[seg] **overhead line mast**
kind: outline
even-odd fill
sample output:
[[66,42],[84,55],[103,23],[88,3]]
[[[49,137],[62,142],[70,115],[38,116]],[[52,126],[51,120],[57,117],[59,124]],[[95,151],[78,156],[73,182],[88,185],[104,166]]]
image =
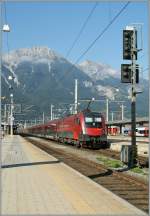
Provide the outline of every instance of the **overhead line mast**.
[[78,110],[78,81],[79,80],[75,79],[75,105],[74,103],[75,109],[75,114],[77,114]]

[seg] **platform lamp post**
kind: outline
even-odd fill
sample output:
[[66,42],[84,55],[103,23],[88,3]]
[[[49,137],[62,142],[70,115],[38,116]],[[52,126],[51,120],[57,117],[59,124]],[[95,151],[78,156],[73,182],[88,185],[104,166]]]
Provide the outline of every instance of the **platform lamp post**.
[[109,101],[107,97],[106,99],[106,120],[108,123],[109,119]]
[[125,106],[123,104],[120,106],[121,110],[121,119],[123,122],[124,118],[124,112]]
[[52,121],[54,116],[53,111],[54,105],[52,104],[51,103],[50,110],[51,119]]
[[14,119],[13,114],[13,110],[14,106],[13,101],[13,94],[10,94],[11,101],[11,105],[10,116],[10,134],[12,137],[13,133],[13,123]]
[[78,110],[78,81],[79,80],[75,79],[75,95],[74,108],[74,114],[77,114]]
[[[3,25],[2,14],[2,6],[3,2],[1,0],[0,5],[0,86],[1,86],[1,82],[2,66],[2,33],[5,32],[10,32],[10,28],[8,24]],[[2,121],[1,116],[1,111],[0,113],[0,139],[2,139],[2,132],[1,125]],[[0,89],[0,110],[1,108],[1,88]]]

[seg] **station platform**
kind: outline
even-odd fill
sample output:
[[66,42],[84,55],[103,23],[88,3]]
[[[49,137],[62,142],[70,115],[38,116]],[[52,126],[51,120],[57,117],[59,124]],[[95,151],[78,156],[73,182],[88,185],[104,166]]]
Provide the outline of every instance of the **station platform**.
[[[120,152],[121,150],[122,145],[131,145],[131,137],[123,136],[108,136],[108,140],[110,141],[111,145],[110,144],[110,149],[116,151]],[[137,151],[139,156],[143,156],[148,157],[149,155],[149,138],[140,137],[136,137],[136,139]]]
[[35,146],[30,143],[23,138],[17,135],[13,136],[8,136],[3,139],[2,144],[2,170],[1,175],[2,182],[1,205],[1,215],[28,215],[32,214],[39,215],[89,215],[139,215],[141,216],[148,215],[106,189],[81,174]]

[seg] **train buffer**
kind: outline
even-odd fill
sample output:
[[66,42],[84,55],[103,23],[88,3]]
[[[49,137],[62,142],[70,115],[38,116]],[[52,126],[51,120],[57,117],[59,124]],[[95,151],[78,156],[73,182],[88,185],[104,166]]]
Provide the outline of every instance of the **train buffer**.
[[1,213],[5,215],[12,214],[16,215],[21,214],[27,215],[33,214],[37,215],[41,214],[50,215],[77,214],[92,215],[96,214],[107,215],[148,215],[104,188],[58,160],[30,143],[20,136],[16,135],[14,136],[6,136],[2,142],[2,195],[1,193],[2,206]]

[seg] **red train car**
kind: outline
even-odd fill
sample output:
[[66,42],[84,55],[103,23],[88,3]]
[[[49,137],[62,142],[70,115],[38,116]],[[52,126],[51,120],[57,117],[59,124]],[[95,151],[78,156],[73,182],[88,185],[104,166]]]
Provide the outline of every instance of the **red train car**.
[[149,135],[149,128],[147,127],[137,127],[136,130],[136,136],[148,137]]
[[115,135],[119,134],[119,127],[115,126],[111,126],[107,128],[108,135]]
[[[149,128],[147,127],[137,127],[136,130],[136,136],[139,137],[148,137],[149,135]],[[131,137],[132,133],[131,128],[128,133],[128,135],[130,135]]]
[[90,110],[86,110],[74,115],[73,115],[60,119],[51,121],[46,124],[42,125],[39,125],[28,128],[27,127],[24,133],[37,136],[49,138],[63,142],[75,145],[78,147],[82,147],[87,146],[93,148],[97,148],[106,147],[108,146],[107,137],[107,132],[104,118],[102,114],[95,112],[91,112]]

